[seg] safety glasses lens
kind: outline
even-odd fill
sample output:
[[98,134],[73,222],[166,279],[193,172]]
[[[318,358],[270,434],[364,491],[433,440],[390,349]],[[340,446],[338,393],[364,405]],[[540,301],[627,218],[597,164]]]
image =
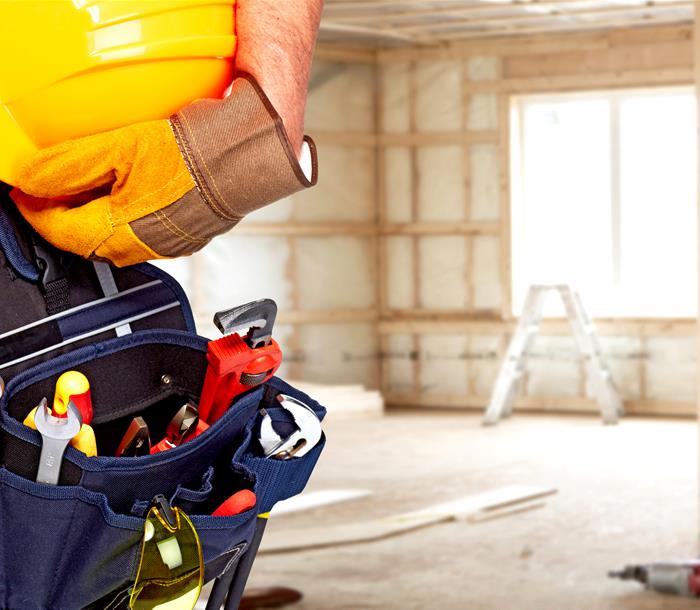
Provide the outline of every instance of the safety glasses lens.
[[172,509],[176,519],[176,526],[172,527],[163,517],[157,507],[151,507],[146,519],[139,568],[130,601],[130,609],[135,610],[191,610],[195,605],[201,591],[203,575],[203,564],[201,546],[196,530],[187,515],[176,508]]

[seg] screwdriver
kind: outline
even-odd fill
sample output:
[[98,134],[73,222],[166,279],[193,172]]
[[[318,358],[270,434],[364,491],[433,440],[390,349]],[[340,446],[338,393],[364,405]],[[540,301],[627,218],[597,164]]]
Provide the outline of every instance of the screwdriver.
[[245,489],[235,493],[220,505],[212,514],[212,516],[231,516],[240,514],[255,507],[257,502],[256,494],[250,490]]
[[[96,440],[94,431],[90,425],[93,417],[93,413],[89,381],[85,375],[77,371],[67,371],[60,376],[56,384],[54,399],[51,413],[54,417],[63,418],[67,416],[69,402],[73,403],[81,415],[82,424],[78,433],[71,441],[71,445],[89,457],[97,456]],[[37,406],[24,419],[24,425],[36,430],[35,419]]]

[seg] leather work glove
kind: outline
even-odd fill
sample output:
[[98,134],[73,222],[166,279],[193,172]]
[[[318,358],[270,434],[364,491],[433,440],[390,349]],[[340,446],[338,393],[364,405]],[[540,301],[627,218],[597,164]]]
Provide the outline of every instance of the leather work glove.
[[200,249],[214,237],[231,229],[248,213],[316,183],[317,176],[315,147],[310,139],[306,139],[311,157],[311,177],[306,177],[291,146],[281,119],[255,80],[250,75],[240,75],[233,83],[230,96],[223,100],[198,100],[168,119],[135,124],[112,131],[65,142],[38,152],[22,170],[12,197],[22,214],[42,236],[56,247],[90,258],[106,259],[119,267],[148,260],[188,255]]

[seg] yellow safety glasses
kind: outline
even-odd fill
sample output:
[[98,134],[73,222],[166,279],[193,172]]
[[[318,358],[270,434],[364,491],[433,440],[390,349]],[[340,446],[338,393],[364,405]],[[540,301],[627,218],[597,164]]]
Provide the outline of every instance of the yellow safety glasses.
[[171,507],[164,496],[156,496],[146,518],[138,572],[132,591],[129,606],[132,610],[193,610],[201,591],[203,579],[203,562],[201,546],[196,530],[187,515],[179,509]]

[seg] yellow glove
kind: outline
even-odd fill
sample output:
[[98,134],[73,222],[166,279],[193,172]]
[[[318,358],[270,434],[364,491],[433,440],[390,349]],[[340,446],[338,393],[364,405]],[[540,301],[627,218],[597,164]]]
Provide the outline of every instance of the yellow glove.
[[310,180],[305,176],[292,149],[280,118],[255,80],[248,75],[242,75],[233,82],[231,94],[224,100],[199,100],[166,120],[136,124],[108,132],[66,142],[38,152],[23,169],[12,197],[22,214],[45,239],[57,247],[90,258],[106,259],[120,267],[151,259],[184,256],[199,250],[215,236],[228,231],[248,213],[316,182],[316,156],[313,142],[306,138],[311,150],[313,173]]

